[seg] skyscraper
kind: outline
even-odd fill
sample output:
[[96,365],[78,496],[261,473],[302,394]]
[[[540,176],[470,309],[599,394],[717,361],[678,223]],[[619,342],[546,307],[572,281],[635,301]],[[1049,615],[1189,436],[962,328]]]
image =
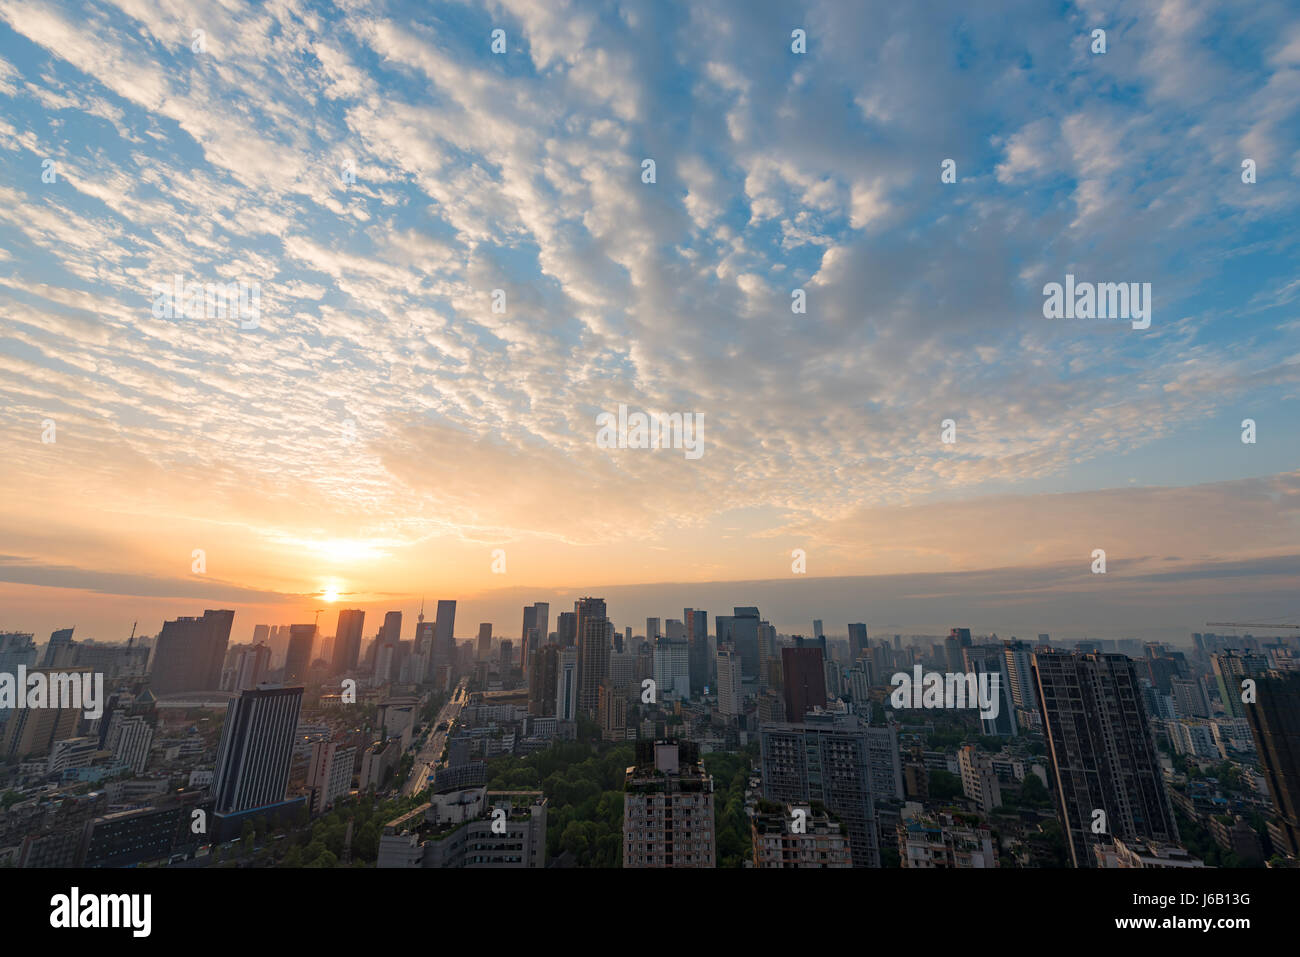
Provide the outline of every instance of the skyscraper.
[[577,637],[577,617],[575,612],[561,612],[558,617],[557,624],[557,631],[560,647],[572,647],[576,645]]
[[1076,867],[1096,867],[1094,847],[1118,837],[1128,842],[1144,839],[1177,844],[1178,834],[1132,660],[1120,654],[1083,654],[1040,649],[1034,653],[1033,665],[1062,826]]
[[73,640],[74,628],[59,629],[51,633],[50,639],[46,646],[41,662],[41,668],[60,668],[71,664],[70,657]]
[[1246,719],[1251,729],[1259,759],[1277,815],[1272,829],[1281,835],[1284,853],[1293,858],[1300,857],[1300,673],[1272,671],[1256,679],[1255,702],[1244,704]]
[[316,626],[312,624],[296,624],[290,626],[290,636],[284,671],[283,684],[295,686],[304,684],[311,664],[316,634]]
[[740,657],[729,644],[718,649],[716,657],[718,684],[717,692],[719,712],[726,717],[733,718],[743,712],[743,701],[741,667]]
[[796,646],[782,648],[784,695],[787,719],[791,722],[800,722],[806,713],[814,708],[824,708],[827,703],[825,660],[822,648],[818,644],[808,643],[796,636]]
[[480,623],[477,640],[476,657],[477,661],[485,661],[489,658],[491,646],[493,625],[489,622]]
[[1003,648],[999,645],[978,645],[963,649],[964,672],[977,675],[988,674],[990,685],[998,702],[996,715],[989,717],[981,717],[981,731],[987,736],[1016,737],[1018,730],[1010,678],[1006,671],[1006,662]]
[[521,666],[527,675],[530,668],[531,657],[536,650],[547,643],[549,635],[549,603],[539,602],[523,608],[523,624],[521,630]]
[[1257,678],[1265,675],[1269,667],[1268,661],[1265,656],[1228,650],[1212,657],[1211,661],[1221,701],[1229,716],[1239,718],[1246,717],[1246,707],[1242,700],[1242,681],[1247,678]]
[[747,680],[758,680],[760,673],[760,658],[759,635],[760,616],[757,608],[750,606],[734,607],[734,614],[729,621],[730,638],[741,658],[743,677]]
[[243,691],[229,706],[218,745],[212,791],[214,811],[222,816],[277,804],[285,800],[303,688],[265,688]]
[[865,623],[851,623],[847,625],[848,630],[851,659],[856,660],[869,650],[867,630]]
[[689,646],[684,638],[661,637],[654,646],[653,656],[654,662],[654,676],[659,700],[665,700],[669,698],[688,698],[690,690],[689,659]]
[[709,652],[709,638],[706,611],[686,608],[684,612],[689,650],[690,687],[692,696],[701,695],[709,680],[710,669]]
[[548,643],[533,651],[528,670],[528,712],[531,717],[549,717],[555,715],[560,662],[559,647]]
[[1003,653],[1006,670],[1010,684],[1013,703],[1017,708],[1037,711],[1037,696],[1032,664],[1032,647],[1026,642],[1013,639],[1003,641]]
[[246,649],[240,653],[236,667],[233,690],[238,691],[253,689],[266,680],[270,667],[270,648],[264,644],[256,644],[251,648]]
[[154,649],[151,667],[151,689],[155,695],[220,689],[224,661],[234,614],[234,610],[206,610],[201,618],[185,617],[165,622]]
[[356,670],[359,664],[365,612],[359,609],[344,609],[339,612],[333,651],[332,672],[336,675],[344,674]]
[[454,666],[456,645],[454,634],[456,606],[456,600],[439,600],[437,604],[434,645],[431,667],[435,670],[444,666],[450,668]]
[[556,702],[555,715],[559,721],[576,721],[578,691],[578,649],[574,647],[561,647],[559,650],[556,686]]
[[595,718],[598,709],[600,685],[608,675],[608,666],[610,650],[609,626],[604,599],[585,597],[574,603],[577,622],[579,657],[578,669],[579,691],[578,709],[586,715]]

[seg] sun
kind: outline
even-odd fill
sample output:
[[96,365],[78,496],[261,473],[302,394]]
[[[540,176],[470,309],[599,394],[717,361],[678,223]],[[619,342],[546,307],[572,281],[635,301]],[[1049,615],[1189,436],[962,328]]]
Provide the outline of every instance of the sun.
[[328,603],[332,603],[337,601],[339,597],[338,587],[331,585],[323,589],[323,600]]

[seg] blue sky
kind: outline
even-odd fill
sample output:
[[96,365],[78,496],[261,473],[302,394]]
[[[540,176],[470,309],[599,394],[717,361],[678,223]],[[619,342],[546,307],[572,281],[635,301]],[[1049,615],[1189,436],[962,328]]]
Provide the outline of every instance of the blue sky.
[[[1289,3],[875,4],[655,3],[0,3],[0,446],[4,453],[0,595],[19,625],[41,626],[73,597],[131,599],[253,589],[268,601],[303,602],[330,586],[359,604],[427,593],[481,594],[504,586],[486,570],[492,547],[515,557],[509,585],[554,588],[788,578],[791,548],[807,549],[811,575],[929,574],[1078,564],[1099,546],[1150,574],[1175,555],[1192,581],[1205,562],[1270,558],[1295,553],[1298,436],[1300,20]],[[594,416],[619,406],[704,413],[706,455],[596,448]],[[1045,320],[1042,287],[1070,273],[1085,281],[1151,283],[1155,310],[1146,331],[1113,320]],[[259,325],[151,316],[150,289],[178,273],[195,282],[257,282],[263,298]],[[189,571],[195,547],[213,558],[202,589]],[[1258,443],[1242,445],[1240,421],[1257,420]],[[790,312],[792,289],[807,291],[807,314]],[[938,441],[944,418],[956,420],[956,445]],[[807,53],[791,52],[791,30],[807,31]],[[40,442],[45,419],[58,423],[58,442]],[[1242,183],[1242,160],[1256,161],[1257,182]],[[643,159],[655,159],[656,183],[641,182]],[[1090,51],[1095,28],[1106,30],[1106,53]],[[492,30],[505,30],[506,53],[491,52]],[[492,290],[505,290],[506,312],[491,311]],[[939,181],[950,157],[958,182]]]

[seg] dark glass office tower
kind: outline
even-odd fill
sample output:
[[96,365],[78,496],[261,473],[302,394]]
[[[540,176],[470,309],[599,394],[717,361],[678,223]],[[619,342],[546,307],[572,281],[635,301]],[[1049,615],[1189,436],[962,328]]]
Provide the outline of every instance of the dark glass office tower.
[[284,669],[284,683],[297,685],[305,682],[311,664],[316,634],[316,626],[312,624],[296,624],[290,626],[290,636]]
[[596,715],[599,702],[599,687],[608,675],[610,651],[609,628],[605,600],[598,598],[581,598],[574,604],[577,623],[579,696],[578,701],[578,710],[592,718]]
[[1251,728],[1260,761],[1277,814],[1273,830],[1281,835],[1284,853],[1292,857],[1300,856],[1300,673],[1271,671],[1256,680],[1256,701],[1244,705],[1246,719]]
[[365,612],[359,609],[344,609],[339,612],[333,649],[332,670],[334,674],[343,674],[357,669],[359,663]]
[[[1033,667],[1058,799],[1058,813],[1069,844],[1072,861],[1076,867],[1096,867],[1094,847],[1118,836],[1127,842],[1145,838],[1176,845],[1178,832],[1158,761],[1158,753],[1150,731],[1133,661],[1120,654],[1086,654],[1037,650]],[[1105,830],[1094,834],[1094,822],[1104,820],[1094,812],[1104,811]]]

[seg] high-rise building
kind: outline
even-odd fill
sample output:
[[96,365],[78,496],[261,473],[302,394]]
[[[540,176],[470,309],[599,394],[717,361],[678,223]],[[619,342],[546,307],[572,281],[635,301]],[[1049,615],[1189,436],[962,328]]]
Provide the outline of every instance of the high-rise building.
[[1003,641],[1003,655],[1012,695],[1012,700],[1016,708],[1027,710],[1037,710],[1037,697],[1032,665],[1032,647],[1026,642],[1013,639]]
[[439,600],[437,606],[432,666],[435,671],[442,667],[452,668],[455,664],[456,641],[454,636],[456,605],[456,600]]
[[560,647],[558,655],[555,716],[560,721],[572,722],[576,720],[578,692],[578,649],[574,647]]
[[71,664],[71,655],[73,643],[73,628],[54,630],[45,649],[41,662],[41,668],[53,669],[62,668]]
[[[17,675],[19,666],[29,670],[34,667],[37,659],[37,652],[32,633],[12,632],[0,632],[0,674]],[[11,709],[6,705],[0,705],[0,727],[6,721]],[[4,736],[0,730],[0,737]]]
[[[742,675],[744,679],[757,681],[760,674],[760,651],[759,634],[760,618],[758,608],[750,606],[733,608],[734,614],[729,620],[729,640],[733,642],[742,662]],[[720,631],[719,642],[723,638]]]
[[999,784],[990,756],[973,745],[966,745],[959,749],[958,758],[964,795],[975,803],[982,814],[989,814],[993,809],[1001,806],[1001,793]]
[[592,719],[596,717],[599,703],[599,687],[608,675],[608,666],[610,651],[610,625],[606,612],[606,604],[604,599],[586,597],[578,600],[575,604],[577,619],[579,657],[578,668],[579,692],[578,710]]
[[355,671],[359,665],[365,612],[360,609],[344,609],[339,612],[333,650],[332,671],[336,676]]
[[312,660],[312,654],[315,646],[316,628],[315,624],[296,624],[290,626],[290,637],[286,657],[283,681],[284,685],[300,685],[305,684]]
[[275,805],[284,801],[289,778],[293,747],[303,691],[301,687],[264,687],[243,692],[229,705],[217,751],[212,792],[214,811],[219,815],[232,815],[253,809]]
[[1283,852],[1293,858],[1300,857],[1300,673],[1272,671],[1256,679],[1255,701],[1244,705],[1246,719],[1250,727],[1257,753],[1277,815],[1270,831],[1280,837]]
[[812,643],[806,643],[802,637],[795,637],[795,647],[782,647],[782,658],[785,708],[788,722],[800,722],[805,714],[815,708],[825,708],[827,701],[825,662],[823,647]]
[[249,690],[266,681],[270,668],[271,652],[267,644],[257,644],[241,651],[237,660],[232,690],[236,691]]
[[963,667],[962,652],[962,647],[958,638],[951,634],[944,641],[943,645],[946,671],[950,673],[960,673]]
[[977,645],[962,649],[964,672],[977,676],[987,674],[989,686],[997,703],[996,714],[988,717],[981,716],[981,731],[985,736],[1016,737],[1018,732],[1011,680],[1006,670],[1006,660],[1003,647],[999,645]]
[[523,608],[523,623],[521,631],[521,666],[527,675],[529,671],[532,656],[539,648],[548,643],[549,635],[549,603],[539,602]]
[[313,743],[307,770],[306,783],[311,792],[311,808],[314,813],[321,814],[330,808],[341,797],[346,797],[350,790],[357,751],[355,747],[345,746],[335,741],[319,741]]
[[520,654],[521,666],[527,673],[529,663],[530,643],[536,645],[536,622],[537,610],[535,605],[524,605],[520,644],[521,650]]
[[147,765],[154,734],[152,713],[130,713],[120,708],[111,716],[106,737],[106,748],[113,752],[115,760],[131,769],[136,776],[142,776]]
[[1210,718],[1212,714],[1209,700],[1200,681],[1187,678],[1176,677],[1171,679],[1171,697],[1173,698],[1175,711],[1179,718]]
[[743,712],[743,699],[741,665],[740,656],[728,645],[719,649],[717,653],[718,699],[718,709],[722,715],[733,718]]
[[575,612],[561,612],[558,617],[557,624],[557,631],[560,647],[574,647],[577,642],[577,616]]
[[706,611],[685,608],[683,619],[686,625],[686,636],[689,648],[690,691],[692,696],[700,696],[710,680],[709,641]]
[[823,620],[819,619],[814,619],[813,624],[813,635],[814,639],[824,639],[824,635]]
[[[0,755],[13,758],[34,757],[44,760],[48,757],[55,742],[74,737],[78,725],[84,714],[83,710],[67,707],[24,707],[13,709],[4,725],[0,727],[0,739],[3,743]],[[90,671],[86,668],[60,668],[56,670],[37,668],[27,672],[29,682],[35,675],[42,675],[47,688],[56,683],[56,675],[71,674],[79,675]],[[75,680],[76,687],[80,687],[81,680],[78,676]],[[20,692],[25,693],[30,689],[24,687]]]
[[486,661],[490,655],[493,625],[489,622],[487,623],[480,623],[477,640],[476,656],[476,660],[481,661]]
[[1178,843],[1178,833],[1133,662],[1120,654],[1084,654],[1038,649],[1033,656],[1033,665],[1060,816],[1075,867],[1095,867],[1095,846],[1119,837],[1127,841],[1149,839],[1164,843]]
[[763,797],[771,802],[800,804],[817,801],[839,818],[848,832],[854,867],[880,867],[880,859],[876,814],[873,796],[871,747],[868,740],[866,723],[857,715],[810,711],[801,722],[764,723],[760,732]]
[[656,741],[643,740],[636,743],[634,766],[627,770],[624,789],[623,868],[714,868],[716,863],[713,781],[700,760],[698,745],[692,742]]
[[660,636],[660,620],[658,617],[650,618],[648,617],[646,621],[646,634],[644,638],[652,644],[657,641]]
[[1242,682],[1248,678],[1259,678],[1269,670],[1269,663],[1266,656],[1229,650],[1212,657],[1211,663],[1215,676],[1221,702],[1229,717],[1241,718],[1246,716],[1246,706],[1242,699],[1243,695]]
[[864,623],[851,623],[847,625],[849,639],[850,655],[852,659],[856,660],[869,651],[869,644],[866,626]]
[[678,639],[662,636],[654,646],[654,676],[658,700],[662,701],[671,698],[688,698],[690,693],[689,654],[690,648],[684,638]]
[[507,639],[503,639],[500,644],[499,654],[500,666],[503,671],[508,671],[514,667],[513,641]]
[[206,610],[201,618],[185,617],[165,622],[155,645],[151,666],[151,690],[158,696],[183,692],[216,690],[220,688],[225,657],[234,614],[234,610]]
[[598,699],[595,717],[600,729],[603,740],[614,742],[626,740],[627,696],[623,691],[615,686],[613,680],[607,677],[601,682],[597,693]]
[[560,662],[560,650],[558,646],[548,643],[533,651],[530,663],[528,681],[528,714],[534,717],[550,717],[555,715]]

